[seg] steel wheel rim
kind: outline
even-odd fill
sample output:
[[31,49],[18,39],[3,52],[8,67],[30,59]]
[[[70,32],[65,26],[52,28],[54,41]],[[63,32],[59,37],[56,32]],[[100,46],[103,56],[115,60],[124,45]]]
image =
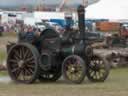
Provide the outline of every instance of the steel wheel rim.
[[10,53],[9,53],[7,61],[9,73],[12,79],[17,81],[20,82],[27,83],[31,81],[33,79],[37,66],[36,67],[36,62],[33,52],[31,52],[31,51],[27,46],[19,45],[15,47],[14,46],[13,51],[12,49]]
[[82,64],[81,66],[82,62],[76,58],[71,57],[71,58],[68,59],[65,63],[65,68],[66,72],[65,73],[68,79],[74,81],[80,80],[79,79],[83,76],[81,75],[83,72],[83,68]]
[[96,80],[100,80],[100,79],[104,78],[104,77],[106,73],[106,67],[104,63],[105,63],[101,58],[94,56],[91,61],[89,66],[88,71],[90,75],[90,77]]

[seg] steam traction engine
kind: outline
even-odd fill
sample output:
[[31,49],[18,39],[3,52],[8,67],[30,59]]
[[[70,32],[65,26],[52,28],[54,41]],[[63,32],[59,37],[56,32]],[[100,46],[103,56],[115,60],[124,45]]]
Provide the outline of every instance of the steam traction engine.
[[61,36],[54,30],[50,28],[44,30],[38,38],[33,38],[32,41],[28,39],[26,35],[25,34],[24,38],[19,37],[19,41],[16,43],[7,45],[7,51],[8,49],[7,65],[8,71],[11,78],[13,80],[17,82],[29,84],[32,83],[37,80],[42,81],[55,81],[59,79],[62,76],[68,81],[72,83],[81,83],[84,79],[87,74],[88,79],[92,81],[104,81],[107,77],[109,73],[109,66],[106,61],[105,61],[101,58],[98,56],[93,54],[93,50],[88,43],[88,41],[86,38],[85,26],[84,19],[84,7],[79,5],[78,10],[79,28],[79,32],[71,32],[67,30],[64,34],[65,35]]

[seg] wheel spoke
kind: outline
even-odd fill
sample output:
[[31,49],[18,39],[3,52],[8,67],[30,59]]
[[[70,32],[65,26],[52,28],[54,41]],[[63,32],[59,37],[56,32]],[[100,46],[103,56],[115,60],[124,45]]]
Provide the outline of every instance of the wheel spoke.
[[72,64],[70,60],[69,60],[65,63],[69,64]]
[[29,76],[33,74],[28,70],[26,70],[26,75]]
[[25,71],[26,70],[22,69],[22,77],[24,81],[28,80],[24,77],[26,77]]
[[90,76],[92,76],[92,78],[95,72],[93,71],[91,71]]
[[27,67],[34,69],[36,67],[33,65],[27,65]]
[[26,59],[25,62],[29,62],[34,59],[33,55],[32,57]]
[[9,62],[16,63],[17,63],[17,60],[13,59],[10,59]]
[[24,54],[24,58],[28,58],[27,57],[29,53],[29,50],[26,49],[26,52]]
[[96,78],[96,71],[94,71],[93,77]]
[[17,72],[15,72],[15,78],[18,79],[20,75],[21,71],[22,70],[17,70]]
[[14,53],[18,58],[22,58],[19,56],[19,53],[16,49],[14,52]]
[[27,61],[25,60],[26,65],[35,65],[35,61],[33,60]]
[[19,75],[19,80],[24,81],[24,76],[23,78],[24,73],[23,75],[23,71],[22,69]]
[[10,71],[12,72],[16,72],[21,69],[18,67]]
[[18,58],[15,54],[14,56],[14,60],[15,58],[18,62],[20,58]]
[[34,73],[32,69],[30,68],[28,68],[28,70],[32,75]]
[[19,52],[20,59],[23,58],[22,55],[22,51],[20,47]]
[[100,78],[104,76],[103,75],[99,70],[98,74],[99,72],[99,76]]

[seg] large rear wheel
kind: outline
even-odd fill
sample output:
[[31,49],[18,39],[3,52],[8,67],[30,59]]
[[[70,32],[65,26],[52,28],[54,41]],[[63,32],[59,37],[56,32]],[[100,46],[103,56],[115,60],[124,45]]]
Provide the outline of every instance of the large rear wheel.
[[34,82],[37,79],[39,71],[39,54],[36,48],[30,44],[22,43],[20,43],[15,45],[9,50],[8,54],[7,63],[7,65],[8,71],[11,78],[13,80],[17,82],[29,84]]

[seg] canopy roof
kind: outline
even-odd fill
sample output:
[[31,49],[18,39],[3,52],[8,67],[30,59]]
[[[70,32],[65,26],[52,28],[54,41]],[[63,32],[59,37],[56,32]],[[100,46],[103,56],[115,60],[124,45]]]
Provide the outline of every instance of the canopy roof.
[[[92,4],[96,3],[101,0],[43,0],[42,3],[43,1],[45,5],[54,5],[58,6],[65,1],[65,6],[70,7],[76,8],[76,6],[78,6],[82,4],[83,5],[87,5],[85,6],[89,5],[88,6]],[[42,0],[38,0],[40,1]]]
[[[12,7],[25,5],[29,5],[36,6],[34,5],[38,4],[53,5],[57,7],[58,6],[65,0],[0,0],[1,4],[0,2],[0,8],[1,6],[4,7],[8,6],[6,7],[11,6]],[[76,7],[77,6],[81,4],[83,4],[83,2],[87,2],[86,3],[88,2],[89,5],[97,2],[101,0],[66,0],[66,1],[65,5],[68,6]]]

